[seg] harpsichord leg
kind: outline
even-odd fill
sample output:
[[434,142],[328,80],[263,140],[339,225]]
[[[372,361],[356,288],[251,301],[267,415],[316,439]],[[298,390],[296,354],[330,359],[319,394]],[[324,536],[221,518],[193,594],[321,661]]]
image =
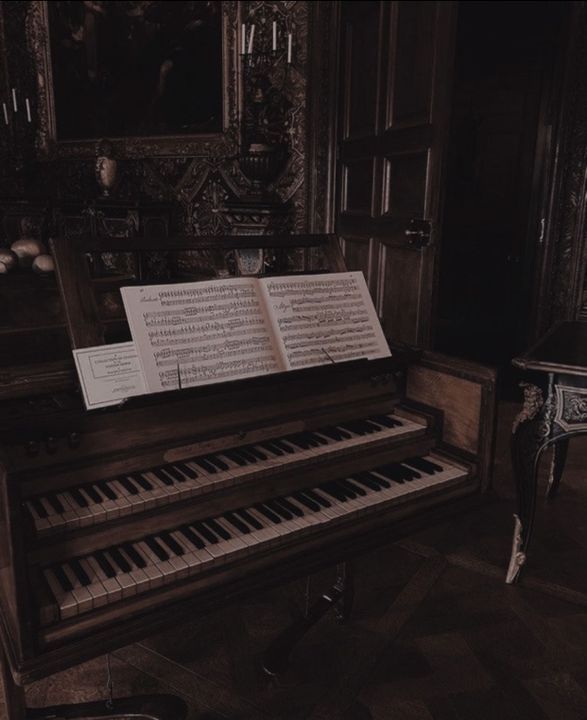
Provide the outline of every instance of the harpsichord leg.
[[305,615],[295,619],[270,645],[263,656],[263,668],[266,673],[273,676],[283,673],[288,667],[290,654],[294,647],[304,636],[330,609],[334,608],[338,619],[342,621],[348,619],[351,609],[353,597],[353,586],[351,573],[347,562],[337,565],[337,575],[336,580],[332,587],[321,595],[308,609]]

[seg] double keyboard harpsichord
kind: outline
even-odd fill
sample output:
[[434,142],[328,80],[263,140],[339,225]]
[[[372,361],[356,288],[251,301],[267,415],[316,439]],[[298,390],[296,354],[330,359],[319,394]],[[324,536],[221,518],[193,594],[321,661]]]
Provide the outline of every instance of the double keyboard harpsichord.
[[[426,353],[410,357],[395,351],[390,359],[363,360],[130,399],[121,407],[89,413],[82,409],[69,358],[25,368],[0,368],[1,425],[0,510],[1,630],[7,673],[19,686],[163,629],[184,616],[352,557],[374,545],[405,534],[470,504],[489,480],[495,378],[490,370]],[[53,244],[70,341],[77,348],[125,337],[126,325],[103,300],[117,296],[116,276],[93,277],[87,259],[106,249],[61,240]],[[180,241],[165,250],[188,249],[204,255],[256,246],[282,263],[277,272],[287,270],[288,252],[296,248],[306,260],[320,255],[334,271],[344,268],[334,237],[238,238]],[[132,258],[158,248],[121,242],[107,249]],[[13,701],[13,719],[19,716],[18,702]],[[140,271],[134,281],[147,284]]]

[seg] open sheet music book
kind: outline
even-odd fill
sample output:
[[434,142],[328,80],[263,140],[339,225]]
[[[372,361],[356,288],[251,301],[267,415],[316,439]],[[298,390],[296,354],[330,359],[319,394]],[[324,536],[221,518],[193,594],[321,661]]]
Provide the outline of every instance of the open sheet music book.
[[264,278],[239,278],[177,284],[121,288],[123,301],[148,392],[156,392],[244,378],[361,358],[370,359],[389,356],[390,352],[361,271],[313,275]]

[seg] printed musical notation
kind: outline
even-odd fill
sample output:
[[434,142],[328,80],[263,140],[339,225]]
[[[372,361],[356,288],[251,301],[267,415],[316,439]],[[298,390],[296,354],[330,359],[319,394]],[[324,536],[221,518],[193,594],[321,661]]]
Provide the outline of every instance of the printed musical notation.
[[283,352],[287,359],[288,367],[292,369],[314,365],[360,358],[375,358],[391,355],[379,322],[362,273],[352,272],[348,273],[274,278],[263,282],[273,319],[277,326]]
[[147,387],[153,392],[241,378],[279,371],[281,369],[259,294],[250,279],[232,279],[225,281],[217,281],[123,289],[122,293],[134,341],[139,350]]
[[390,354],[362,273],[352,272],[336,274],[271,278],[267,279],[243,278],[184,284],[122,288],[122,294],[134,342],[139,355],[147,387],[151,392],[244,378],[264,374],[353,359],[382,357]]

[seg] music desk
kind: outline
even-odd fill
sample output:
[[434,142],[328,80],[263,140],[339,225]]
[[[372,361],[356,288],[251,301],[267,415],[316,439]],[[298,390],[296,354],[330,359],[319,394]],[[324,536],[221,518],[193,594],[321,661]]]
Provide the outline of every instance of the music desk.
[[564,469],[570,436],[587,433],[587,322],[570,321],[559,324],[523,355],[513,360],[515,366],[525,371],[523,407],[514,421],[512,441],[512,460],[517,492],[517,508],[511,556],[506,579],[507,584],[515,582],[526,559],[532,532],[537,494],[537,470],[541,456],[545,449],[553,445],[553,455],[548,482],[547,497],[553,499],[559,486]]

